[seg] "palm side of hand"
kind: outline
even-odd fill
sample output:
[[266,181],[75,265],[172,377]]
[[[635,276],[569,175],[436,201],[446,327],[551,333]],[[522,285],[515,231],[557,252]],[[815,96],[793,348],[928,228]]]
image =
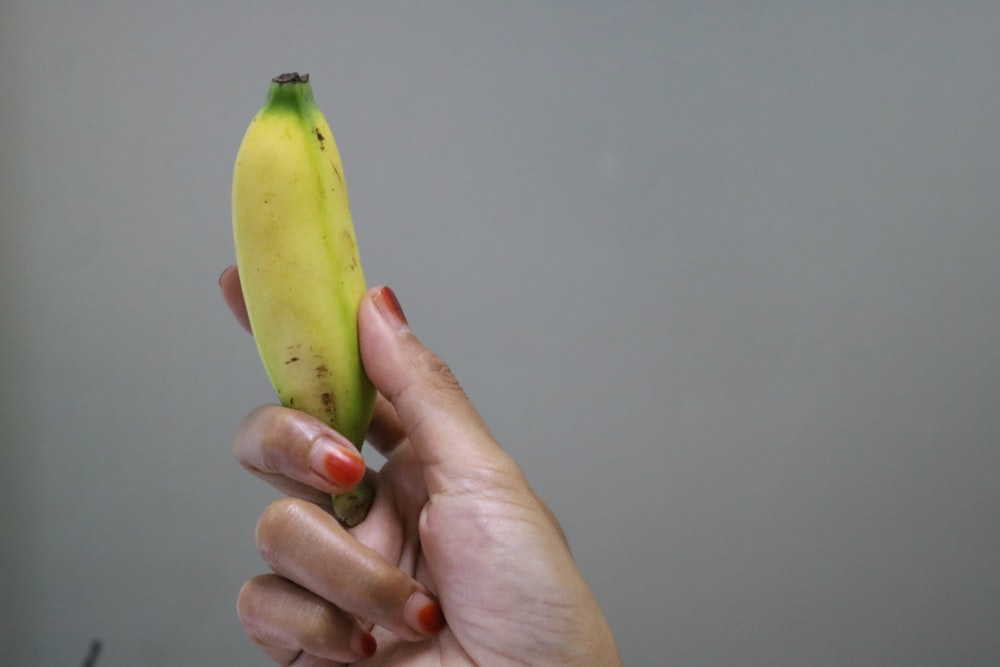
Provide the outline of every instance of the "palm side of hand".
[[[581,592],[573,579],[576,571],[556,520],[529,490],[516,465],[467,470],[452,490],[428,496],[419,461],[406,441],[398,446],[378,474],[376,500],[367,519],[351,531],[355,537],[431,590],[441,601],[448,624],[439,635],[420,642],[403,641],[388,631],[374,630],[381,651],[361,664],[372,666],[439,664],[530,664],[539,657],[540,648],[562,634],[568,638],[579,630],[579,619],[573,612]],[[552,555],[566,555],[553,562]]]

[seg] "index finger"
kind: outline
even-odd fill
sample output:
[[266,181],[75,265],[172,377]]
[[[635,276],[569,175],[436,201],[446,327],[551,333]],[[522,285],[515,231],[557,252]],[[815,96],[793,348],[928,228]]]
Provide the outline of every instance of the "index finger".
[[364,460],[353,444],[319,420],[303,412],[275,405],[267,405],[256,409],[245,418],[238,428],[233,444],[234,454],[245,468],[287,494],[329,506],[331,494],[340,494],[352,490],[365,475],[366,468]]

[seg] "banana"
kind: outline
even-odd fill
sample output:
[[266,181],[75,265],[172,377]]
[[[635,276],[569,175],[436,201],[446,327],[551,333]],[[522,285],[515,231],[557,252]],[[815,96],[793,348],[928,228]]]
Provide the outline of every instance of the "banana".
[[[233,231],[238,269],[251,326],[263,366],[282,404],[318,417],[350,440],[360,451],[372,415],[376,393],[361,364],[357,327],[358,306],[367,288],[359,255],[341,158],[331,129],[314,100],[308,74],[282,74],[272,79],[265,104],[252,119],[240,146],[234,168],[232,197]],[[356,493],[334,497],[334,509],[342,521],[352,526],[364,518],[373,497],[372,490],[363,484]]]

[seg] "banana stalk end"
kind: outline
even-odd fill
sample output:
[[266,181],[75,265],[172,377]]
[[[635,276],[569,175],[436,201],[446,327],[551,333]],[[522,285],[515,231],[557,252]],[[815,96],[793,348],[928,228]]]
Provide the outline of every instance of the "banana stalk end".
[[355,489],[349,492],[333,496],[333,508],[335,517],[345,526],[352,527],[361,523],[366,517],[374,501],[375,495],[374,487],[367,480],[363,480]]

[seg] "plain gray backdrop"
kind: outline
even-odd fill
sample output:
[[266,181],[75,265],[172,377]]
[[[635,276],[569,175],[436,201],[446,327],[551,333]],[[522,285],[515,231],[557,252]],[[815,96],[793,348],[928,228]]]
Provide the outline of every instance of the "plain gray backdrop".
[[0,14],[0,317],[1,663],[26,667],[80,665],[93,638],[104,642],[97,667],[267,665],[238,624],[234,599],[243,580],[264,570],[252,541],[256,517],[277,493],[243,472],[230,453],[231,433],[249,409],[274,400],[249,337],[234,324],[217,293],[216,276],[232,259],[229,200],[232,163],[239,143],[274,74],[307,71],[341,146],[368,282],[393,285],[416,332],[451,365],[492,428],[563,522],[579,563],[605,609],[628,665],[1000,665],[1000,4],[983,2],[635,2],[461,3],[4,1]]

